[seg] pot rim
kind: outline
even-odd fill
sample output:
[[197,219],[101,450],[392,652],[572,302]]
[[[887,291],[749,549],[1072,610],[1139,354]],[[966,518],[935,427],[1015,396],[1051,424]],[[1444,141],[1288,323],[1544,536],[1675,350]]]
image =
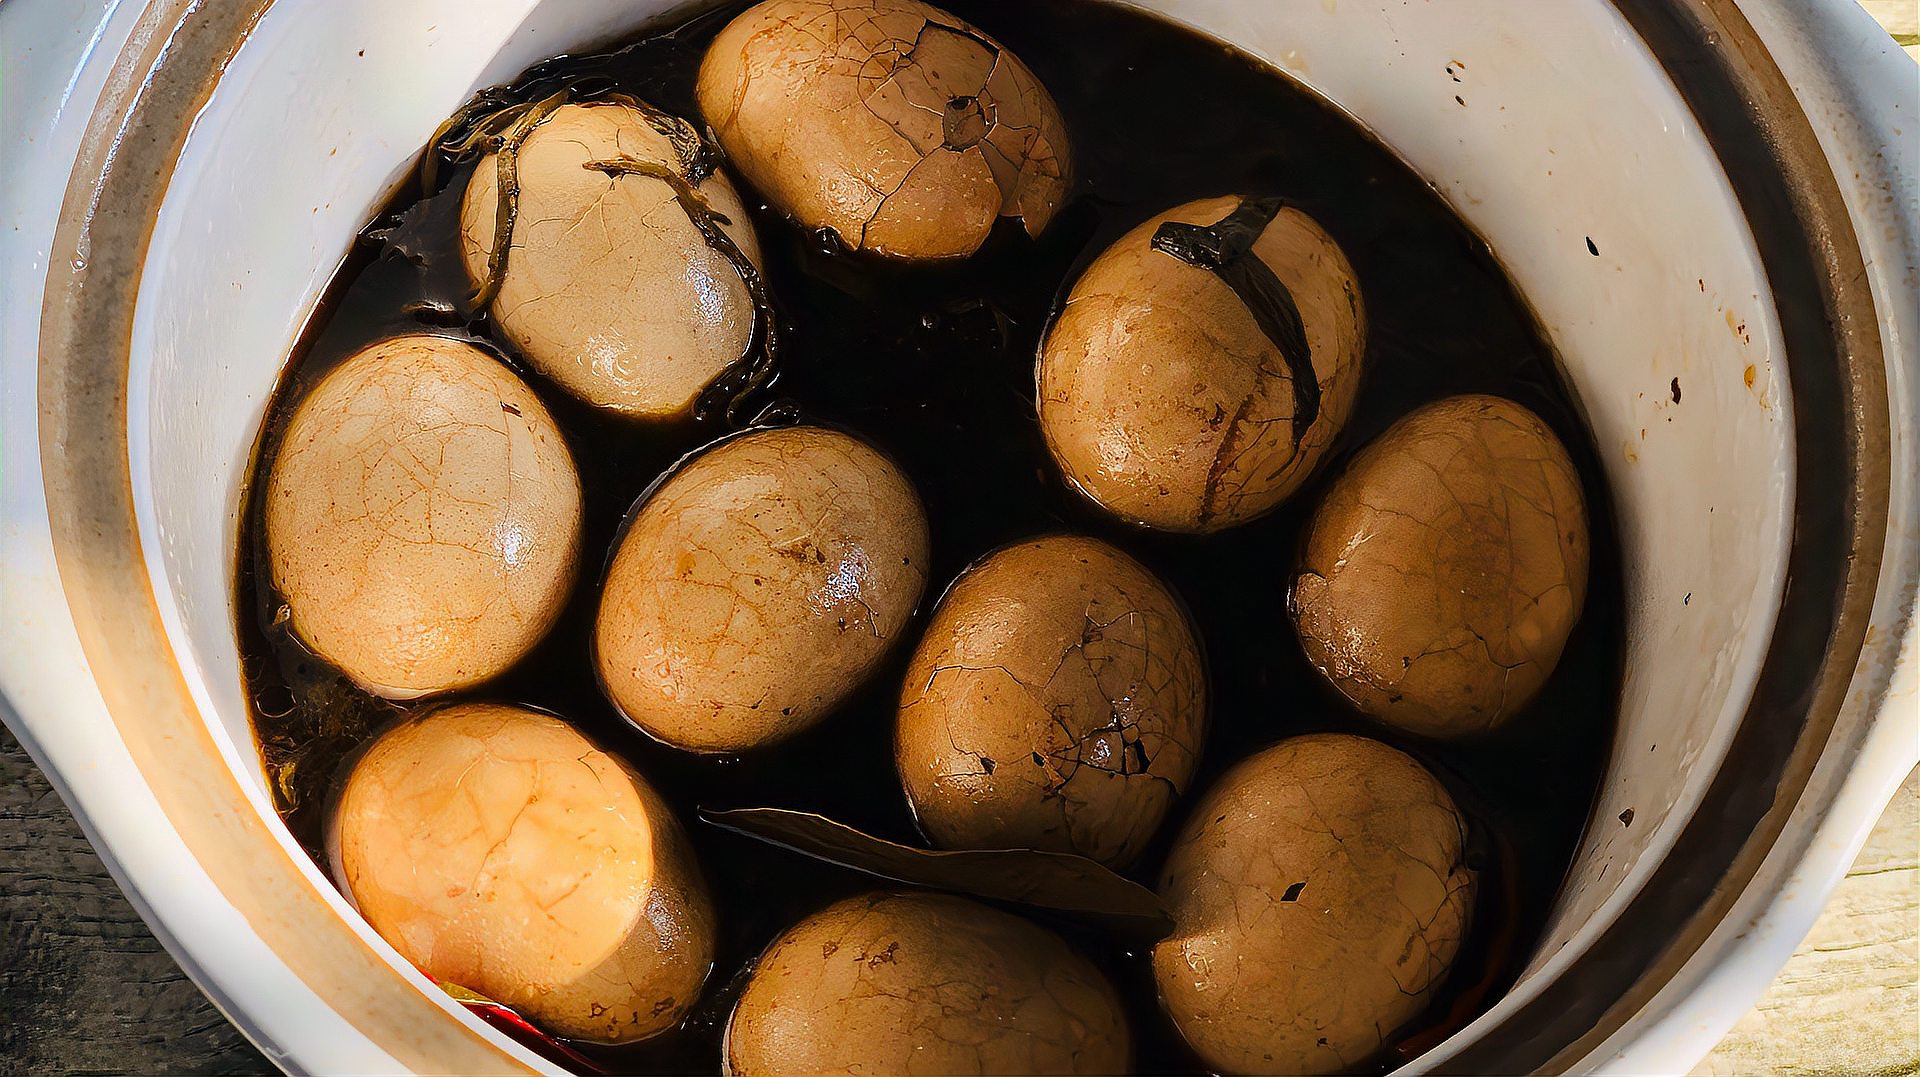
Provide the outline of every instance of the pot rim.
[[[1908,594],[1907,621],[1879,628],[1911,641],[1910,550],[1881,574],[1892,504],[1890,466],[1901,431],[1894,428],[1879,310],[1854,222],[1812,120],[1737,0],[1610,0],[1659,60],[1701,123],[1747,215],[1779,307],[1798,434],[1796,480],[1790,586],[1751,705],[1708,797],[1729,810],[1697,816],[1630,906],[1565,974],[1440,1064],[1449,1072],[1558,1070],[1576,1063],[1638,1012],[1710,938],[1777,842],[1831,739],[1850,690],[1878,711],[1899,660],[1860,667],[1878,591]],[[40,455],[60,585],[109,712],[168,816],[203,818],[246,800],[233,778],[174,766],[213,748],[161,624],[134,517],[126,412],[132,318],[154,219],[188,128],[270,0],[203,5],[191,0],[150,0],[93,114],[66,194],[49,266],[42,309],[38,383]],[[225,810],[221,828],[177,828],[204,868],[278,955],[373,1041],[414,1069],[525,1069],[528,1060],[466,1022],[433,1021],[446,1012],[303,885],[294,863],[263,873],[261,856],[287,859],[262,820]]]
[[1702,128],[1754,236],[1781,326],[1795,426],[1793,502],[1786,589],[1752,697],[1707,793],[1666,855],[1627,904],[1567,969],[1431,1068],[1435,1073],[1562,1072],[1585,1058],[1641,1011],[1709,940],[1757,874],[1811,780],[1854,683],[1877,599],[1891,507],[1890,466],[1894,442],[1881,320],[1851,215],[1815,130],[1793,88],[1736,0],[1609,0],[1657,59]]

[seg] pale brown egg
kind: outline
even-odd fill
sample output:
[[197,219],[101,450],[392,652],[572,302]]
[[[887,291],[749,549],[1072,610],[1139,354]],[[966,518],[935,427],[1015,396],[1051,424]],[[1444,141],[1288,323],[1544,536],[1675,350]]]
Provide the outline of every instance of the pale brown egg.
[[1100,1074],[1124,1074],[1130,1066],[1131,1040],[1120,998],[1098,970],[1053,934],[1021,918],[962,898],[926,893],[874,893],[843,900],[789,929],[760,956],[728,1022],[723,1044],[723,1071],[735,1077],[838,1074]]
[[[629,160],[672,171],[727,222],[718,227],[755,267],[760,259],[756,238],[739,197],[722,172],[702,173],[697,136],[686,122],[615,100],[562,105],[528,134],[517,151],[518,206],[510,245],[490,311],[502,334],[533,368],[587,403],[636,417],[658,419],[687,414],[702,390],[745,355],[752,339],[755,311],[752,293],[737,266],[703,234],[668,180],[651,175],[608,172],[588,165]],[[499,155],[488,155],[474,169],[461,205],[460,246],[467,271],[476,288],[486,280],[495,236],[499,198]]]
[[1289,605],[1308,659],[1339,691],[1364,711],[1408,731],[1441,738],[1481,733],[1500,725],[1533,698],[1554,668],[1583,606],[1589,561],[1589,525],[1578,474],[1567,452],[1544,422],[1521,405],[1494,396],[1460,396],[1434,402],[1405,417],[1363,450],[1334,484],[1311,521]]
[[870,676],[907,627],[925,588],[929,539],[924,511],[912,485],[890,460],[857,438],[821,427],[762,429],[723,442],[683,464],[634,510],[608,569],[594,631],[597,670],[607,696],[631,722],[663,742],[697,752],[731,752],[777,741],[820,721]]
[[896,764],[918,825],[935,844],[949,848],[1028,848],[1077,853],[1119,868],[1137,858],[1191,778],[1206,731],[1206,680],[1195,630],[1179,600],[1143,566],[1110,545],[1085,537],[1053,536],[1020,543],[992,554],[963,573],[943,598],[910,662],[900,697],[895,734]]
[[296,637],[367,690],[389,698],[410,698],[479,684],[515,663],[547,633],[566,603],[578,560],[583,495],[572,457],[548,410],[506,366],[471,343],[441,336],[407,335],[372,343],[328,372],[297,404],[271,466],[263,509],[269,570]]
[[609,1044],[634,1042],[677,1026],[696,1000],[714,960],[714,916],[705,883],[686,836],[666,805],[641,777],[557,718],[518,707],[472,702],[424,709],[379,736],[353,765],[336,798],[327,839],[334,876],[377,932],[429,976],[511,1006],[553,1035]]
[[[1038,409],[1048,448],[1070,482],[1093,501],[1125,521],[1181,532],[1214,532],[1261,516],[1284,502],[1312,473],[1351,415],[1362,369],[1366,321],[1354,272],[1338,245],[1310,216],[1277,200],[1233,197],[1200,199],[1151,218],[1114,242],[1079,277],[1045,336],[1036,370]],[[1196,238],[1227,245],[1215,265],[1194,264],[1170,249],[1194,256]]]
[[1170,853],[1159,889],[1175,920],[1174,933],[1153,948],[1152,963],[1162,1005],[1188,1043],[1215,1072],[1243,1074],[1315,1074],[1345,1072],[1367,1063],[1399,1026],[1420,1013],[1448,971],[1470,923],[1477,875],[1464,863],[1466,823],[1443,786],[1415,760],[1379,742],[1343,734],[1320,734],[1286,740],[1236,765],[1199,799]]
[[698,75],[699,106],[734,167],[778,208],[808,230],[830,229],[846,247],[909,260],[957,259],[975,252],[999,217],[1018,217],[1029,234],[1037,236],[1054,216],[1072,182],[1067,135],[1056,105],[1029,69],[989,36],[955,16],[918,0],[765,0],[735,17],[711,43]]

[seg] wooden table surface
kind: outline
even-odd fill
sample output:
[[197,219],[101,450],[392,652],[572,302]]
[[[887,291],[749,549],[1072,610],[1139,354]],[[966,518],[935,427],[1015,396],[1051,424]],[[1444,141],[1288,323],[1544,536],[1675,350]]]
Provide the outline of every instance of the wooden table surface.
[[123,896],[60,799],[8,730],[0,727],[0,1074],[178,1073],[183,1074],[274,1073],[273,1067],[227,1022],[170,958]]
[[1703,1075],[1767,1074],[1825,1074],[1902,1075],[1920,1073],[1920,770],[1914,771],[1902,787],[1821,916],[1757,1006],[1745,1016],[1694,1072]]
[[[112,881],[69,813],[9,732],[0,728],[0,1073],[40,1074],[137,1073],[223,1074],[272,1073],[272,1068],[193,986],[148,931]],[[1825,913],[1761,1002],[1695,1072],[1702,1074],[1920,1074],[1920,797],[1920,771],[1916,771],[1894,802]]]

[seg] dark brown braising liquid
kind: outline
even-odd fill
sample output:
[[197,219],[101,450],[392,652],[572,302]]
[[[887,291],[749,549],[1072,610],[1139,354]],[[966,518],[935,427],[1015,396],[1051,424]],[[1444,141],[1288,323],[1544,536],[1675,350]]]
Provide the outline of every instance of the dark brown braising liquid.
[[[911,269],[845,256],[749,197],[785,339],[773,398],[790,401],[805,418],[856,430],[899,460],[925,499],[933,534],[931,599],[968,563],[999,544],[1065,529],[1111,540],[1159,572],[1190,604],[1205,642],[1215,703],[1197,790],[1248,753],[1289,735],[1325,729],[1364,732],[1403,747],[1441,774],[1472,819],[1482,894],[1468,943],[1434,1006],[1366,1068],[1382,1071],[1482,1012],[1509,985],[1530,953],[1583,830],[1609,749],[1622,672],[1621,570],[1611,506],[1591,441],[1533,318],[1488,250],[1425,183],[1345,115],[1244,54],[1123,7],[1059,0],[958,0],[947,5],[1015,50],[1057,98],[1072,137],[1079,184],[1070,203],[1037,242],[1005,220],[979,255],[957,266]],[[1285,508],[1257,522],[1206,538],[1147,533],[1108,520],[1064,486],[1044,448],[1034,412],[1034,351],[1050,310],[1084,264],[1127,228],[1171,205],[1224,192],[1280,196],[1314,216],[1340,243],[1356,268],[1369,317],[1365,384],[1339,450]],[[1349,454],[1419,403],[1460,392],[1500,393],[1530,406],[1555,428],[1581,468],[1594,524],[1588,608],[1539,700],[1492,738],[1454,746],[1419,743],[1363,720],[1308,668],[1283,609],[1302,522]],[[630,1048],[586,1051],[610,1069],[663,1072],[715,1072],[720,1033],[746,965],[781,929],[828,902],[877,883],[696,822],[695,807],[781,806],[816,811],[883,836],[917,842],[891,759],[892,707],[911,640],[841,712],[798,739],[748,756],[705,759],[662,747],[623,723],[596,690],[588,644],[599,575],[616,527],[637,495],[678,458],[727,432],[722,419],[658,428],[598,414],[530,375],[573,445],[586,492],[585,566],[565,618],[534,654],[477,694],[561,713],[636,767],[674,804],[700,851],[722,923],[718,963],[704,998],[682,1030]],[[453,316],[468,288],[453,241],[468,166],[442,176],[438,192],[404,186],[354,247],[292,360],[262,436],[255,489],[300,393],[346,354],[385,335],[427,329],[494,340],[489,324]],[[239,627],[256,729],[293,833],[317,850],[325,801],[344,757],[399,711],[363,694],[290,641],[274,618],[279,603],[260,574],[262,531],[252,506],[236,583],[248,616]],[[553,61],[549,70],[610,76],[621,89],[677,114],[696,117],[691,85],[705,44],[737,4],[607,54]],[[1200,1068],[1158,1010],[1145,956],[1087,928],[1054,923],[1110,972],[1129,1000],[1142,1073]],[[1133,876],[1151,885],[1180,818],[1178,810]]]

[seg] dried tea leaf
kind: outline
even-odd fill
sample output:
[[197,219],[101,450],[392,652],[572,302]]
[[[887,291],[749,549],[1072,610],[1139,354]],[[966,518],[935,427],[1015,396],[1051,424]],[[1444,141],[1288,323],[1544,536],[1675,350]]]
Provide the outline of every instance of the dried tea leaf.
[[790,850],[889,880],[1054,911],[1099,924],[1142,944],[1167,937],[1174,925],[1161,899],[1152,891],[1082,856],[1025,849],[995,850],[928,850],[902,845],[867,834],[814,813],[772,808],[746,808],[730,810],[699,810],[702,821]]
[[[757,267],[720,226],[733,222],[713,208],[687,175],[657,163],[625,156],[587,163],[584,167],[612,176],[638,175],[666,182],[682,210],[699,231],[709,246],[727,259],[748,292],[753,309],[753,325],[744,354],[724,369],[698,396],[693,410],[697,419],[723,413],[728,423],[739,426],[741,410],[746,400],[772,381],[778,347],[778,329],[769,292]],[[673,131],[692,132],[688,125],[633,101],[631,107],[639,107],[662,133],[673,139]],[[697,139],[691,147],[676,139],[674,147],[683,160],[682,171],[693,174],[701,159]],[[667,123],[679,125],[671,128],[661,126]]]

